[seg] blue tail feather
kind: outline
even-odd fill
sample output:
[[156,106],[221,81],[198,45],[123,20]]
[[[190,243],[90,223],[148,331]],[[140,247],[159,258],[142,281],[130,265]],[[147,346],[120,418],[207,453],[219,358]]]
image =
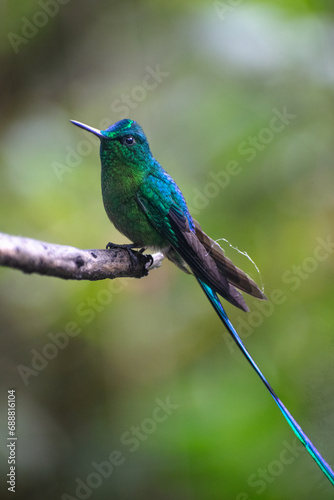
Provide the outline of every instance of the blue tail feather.
[[334,486],[334,474],[330,466],[323,458],[296,421],[278,397],[245,347],[243,343],[228,317],[216,293],[207,285],[204,282],[197,278],[198,281],[209,300],[220,318],[235,341],[241,351],[258,375],[269,391],[282,413],[297,437],[304,446],[326,476]]

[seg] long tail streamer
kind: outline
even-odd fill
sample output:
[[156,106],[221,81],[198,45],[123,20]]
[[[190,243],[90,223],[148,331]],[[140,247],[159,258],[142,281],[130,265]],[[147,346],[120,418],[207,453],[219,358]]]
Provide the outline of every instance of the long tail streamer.
[[282,413],[297,437],[320,468],[332,484],[334,486],[334,474],[330,466],[323,458],[296,421],[278,397],[245,347],[242,341],[227,315],[216,293],[206,284],[197,278],[203,290],[220,318],[235,341],[241,351],[258,375],[269,391]]

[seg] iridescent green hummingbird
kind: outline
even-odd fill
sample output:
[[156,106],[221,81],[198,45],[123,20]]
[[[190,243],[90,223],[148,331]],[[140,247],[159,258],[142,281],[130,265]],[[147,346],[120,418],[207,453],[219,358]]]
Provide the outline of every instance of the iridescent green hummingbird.
[[183,270],[194,275],[223,323],[246,358],[267,388],[296,435],[334,486],[334,473],[278,397],[246,349],[228,317],[219,299],[218,294],[235,306],[245,311],[249,311],[240,290],[261,300],[267,299],[255,282],[233,264],[224,254],[219,245],[203,232],[199,224],[191,217],[184,198],[175,182],[152,155],[147,138],[139,124],[131,119],[124,119],[104,130],[99,130],[76,121],[72,123],[96,135],[101,141],[100,152],[102,171],[102,191],[104,207],[109,218],[116,228],[132,242],[127,248],[151,248],[158,249],[170,260]]

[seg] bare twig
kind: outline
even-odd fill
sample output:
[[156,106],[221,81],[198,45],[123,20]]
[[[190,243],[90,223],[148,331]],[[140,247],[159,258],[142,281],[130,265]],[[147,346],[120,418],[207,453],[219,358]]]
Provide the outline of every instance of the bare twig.
[[140,278],[148,274],[149,270],[160,266],[164,257],[161,253],[157,253],[152,256],[135,251],[130,252],[125,248],[118,247],[106,250],[84,250],[68,246],[52,244],[32,239],[0,233],[0,265],[15,268],[27,273],[35,273],[67,279],[80,280],[99,280],[107,278],[130,277]]

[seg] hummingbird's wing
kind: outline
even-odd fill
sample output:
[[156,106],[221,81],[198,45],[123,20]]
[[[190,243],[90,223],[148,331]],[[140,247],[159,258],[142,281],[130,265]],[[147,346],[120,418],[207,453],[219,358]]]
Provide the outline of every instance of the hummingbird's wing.
[[173,232],[177,237],[178,245],[174,248],[181,256],[189,266],[197,278],[199,278],[207,284],[217,293],[234,305],[245,311],[249,310],[242,295],[229,283],[227,278],[220,270],[212,257],[205,247],[201,242],[194,231],[190,229],[189,221],[185,214],[172,204],[166,218]]
[[201,227],[197,221],[193,219],[195,227],[195,232],[197,237],[215,262],[221,272],[231,284],[246,293],[259,299],[266,299],[265,294],[261,291],[256,283],[243,271],[235,266],[231,260],[225,256],[221,247],[203,231]]
[[[237,291],[234,285],[247,292],[253,294],[259,298],[265,298],[253,281],[248,278],[246,274],[236,268],[229,259],[226,259],[222,251],[215,250],[216,262],[211,253],[212,240],[200,230],[200,225],[190,227],[193,222],[189,214],[185,213],[186,207],[182,196],[179,203],[179,192],[171,189],[162,196],[162,190],[163,184],[157,183],[155,178],[149,182],[149,177],[137,193],[138,203],[154,227],[170,244],[188,265],[197,278],[201,280],[229,302],[247,312],[248,308],[241,293]],[[241,275],[238,277],[238,270]],[[251,281],[248,285],[247,280]]]

